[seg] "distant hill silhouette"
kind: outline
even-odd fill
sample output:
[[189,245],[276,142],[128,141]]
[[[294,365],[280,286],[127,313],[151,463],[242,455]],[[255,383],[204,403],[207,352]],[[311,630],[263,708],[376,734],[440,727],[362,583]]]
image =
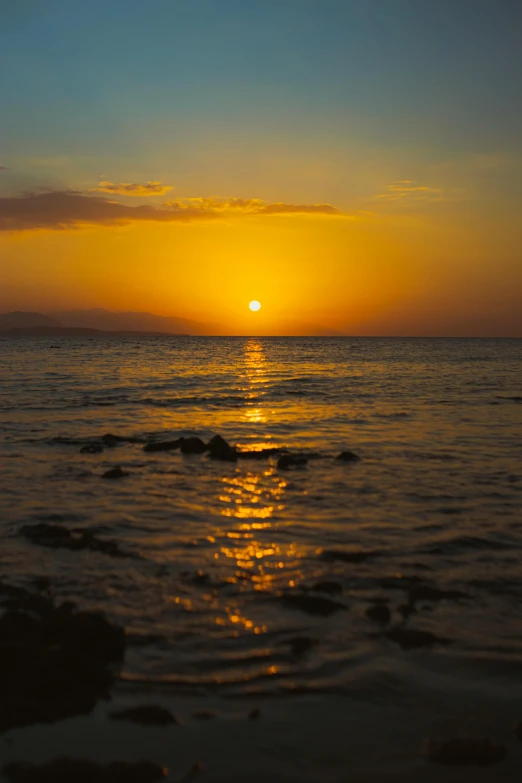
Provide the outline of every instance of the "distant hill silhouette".
[[4,331],[15,328],[51,327],[59,327],[63,325],[59,321],[52,317],[38,312],[13,311],[8,313],[0,314],[0,331]]
[[90,328],[55,326],[34,326],[32,327],[18,327],[1,330],[0,334],[4,337],[84,337],[103,338],[108,337],[112,338],[119,337],[163,337],[172,338],[184,335],[161,332],[120,330],[102,330]]
[[222,332],[219,326],[214,324],[207,324],[180,317],[162,316],[146,312],[136,312],[132,311],[116,312],[98,308],[93,309],[62,311],[49,313],[51,316],[67,327],[74,327],[91,328],[105,330],[157,331],[165,333],[176,334],[210,335]]

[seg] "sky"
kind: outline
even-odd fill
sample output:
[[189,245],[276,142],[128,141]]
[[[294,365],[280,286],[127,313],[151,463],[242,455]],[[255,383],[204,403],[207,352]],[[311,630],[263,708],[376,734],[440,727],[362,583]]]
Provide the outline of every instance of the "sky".
[[[180,316],[217,324],[224,334],[285,334],[309,323],[350,335],[522,336],[522,2],[516,0],[151,0],[3,0],[0,33],[0,310],[57,310],[98,307]],[[247,309],[252,298],[263,304],[256,314]]]

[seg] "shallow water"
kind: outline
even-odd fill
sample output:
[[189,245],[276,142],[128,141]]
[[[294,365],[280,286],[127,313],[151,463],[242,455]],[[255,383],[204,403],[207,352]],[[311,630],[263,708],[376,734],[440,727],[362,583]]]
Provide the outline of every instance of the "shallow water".
[[[400,699],[421,686],[445,694],[482,693],[485,699],[521,691],[522,655],[522,512],[522,340],[204,338],[91,340],[57,339],[0,340],[2,375],[0,393],[2,477],[0,569],[4,579],[27,586],[46,576],[53,596],[102,610],[125,626],[130,637],[123,675],[126,680],[169,683],[189,694],[212,692],[220,696],[347,692],[368,703]],[[313,455],[304,469],[278,471],[275,457],[261,461],[215,462],[204,456],[143,452],[144,442],[194,434],[206,439],[217,432],[242,448],[278,446]],[[406,623],[451,642],[418,651],[402,651],[365,612],[375,601],[388,603],[393,625],[402,626],[408,587],[421,584],[462,593],[462,597],[419,601]],[[86,530],[116,542],[127,557],[116,558],[100,552],[57,550],[29,542],[21,533],[22,526],[42,522]],[[308,612],[283,599],[295,595],[316,596],[343,605],[327,616]],[[140,440],[84,455],[79,448],[108,432]],[[323,551],[363,551],[369,556],[357,563],[324,558]],[[118,464],[131,475],[117,481],[101,480],[101,473]],[[359,454],[361,462],[344,464],[333,459],[344,448]],[[342,591],[332,595],[312,587],[325,580],[338,582]],[[297,655],[291,640],[309,637],[311,648]]]

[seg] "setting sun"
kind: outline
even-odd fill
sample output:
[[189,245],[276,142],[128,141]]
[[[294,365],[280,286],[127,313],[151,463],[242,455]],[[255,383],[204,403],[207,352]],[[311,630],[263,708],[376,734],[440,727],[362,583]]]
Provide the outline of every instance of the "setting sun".
[[249,303],[249,307],[251,311],[255,312],[260,310],[261,306],[260,302],[256,300],[254,300]]

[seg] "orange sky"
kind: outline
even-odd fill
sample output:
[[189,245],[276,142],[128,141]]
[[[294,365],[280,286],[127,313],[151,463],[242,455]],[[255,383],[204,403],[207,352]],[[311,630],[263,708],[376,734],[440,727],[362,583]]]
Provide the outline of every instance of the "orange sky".
[[[125,31],[109,20],[101,26],[95,21],[104,4],[95,0],[88,16],[76,4],[36,9],[32,22],[13,12],[4,28],[2,63],[13,76],[4,115],[0,151],[0,311],[93,308],[146,311],[207,321],[224,334],[285,334],[322,328],[352,335],[477,335],[522,336],[522,124],[516,87],[502,76],[519,55],[510,20],[492,13],[486,18],[463,18],[456,7],[418,9],[401,0],[392,14],[383,3],[378,11],[355,2],[311,4],[298,13],[275,1],[244,6],[225,0],[219,15],[214,4],[201,0],[207,18],[188,7],[176,20],[167,6],[154,14],[135,2],[128,3]],[[82,31],[91,25],[97,36],[88,47]],[[254,298],[263,303],[260,313],[250,313],[247,303]],[[137,62],[132,56],[132,42],[148,55]],[[103,61],[109,42],[113,59],[108,69]],[[484,46],[497,55],[485,63]],[[179,67],[184,55],[192,68]],[[473,31],[465,41],[458,30]]]

